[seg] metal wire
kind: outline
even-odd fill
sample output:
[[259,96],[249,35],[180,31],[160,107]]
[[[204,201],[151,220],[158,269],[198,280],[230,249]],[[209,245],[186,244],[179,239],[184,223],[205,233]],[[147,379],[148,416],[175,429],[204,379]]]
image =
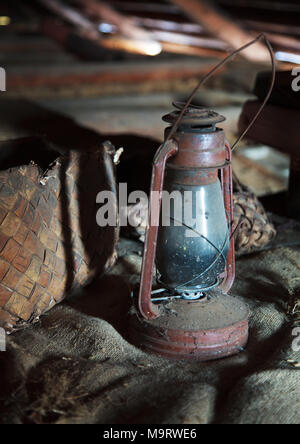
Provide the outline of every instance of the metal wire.
[[208,272],[214,266],[218,259],[222,256],[224,260],[224,261],[226,265],[227,260],[224,254],[224,251],[226,247],[227,242],[231,240],[231,236],[229,234],[231,230],[231,227],[228,227],[228,231],[223,245],[221,250],[212,242],[194,228],[189,226],[183,222],[179,221],[172,217],[169,218],[175,221],[182,223],[182,225],[191,230],[208,242],[218,253],[218,254],[214,260],[207,269],[192,279],[186,282],[175,287],[174,289],[176,292],[178,288],[183,287],[200,278]]
[[[272,93],[276,77],[276,65],[274,51],[271,44],[264,33],[262,33],[256,38],[240,48],[234,51],[218,64],[207,74],[202,78],[187,100],[164,142],[163,147],[172,138],[178,127],[186,111],[191,104],[200,87],[207,81],[222,67],[229,61],[244,50],[263,39],[267,46],[271,57],[272,73],[272,78],[269,90],[267,95],[261,106],[249,125],[232,146],[232,152],[245,136],[256,121],[266,105]],[[231,241],[232,237],[236,234],[240,224],[235,228],[234,232],[230,234],[232,227],[230,223],[228,227],[228,232],[221,251],[208,239],[192,227],[190,227],[183,223],[186,228],[190,229],[207,241],[218,253],[215,259],[207,269],[192,279],[175,287],[175,292],[179,288],[187,285],[202,277],[205,274],[214,266],[218,259],[222,256],[226,264],[227,259],[225,257],[224,253],[228,240]]]
[[219,252],[215,259],[214,260],[207,269],[192,279],[186,282],[175,287],[175,291],[176,290],[181,287],[184,287],[189,284],[200,278],[204,275],[208,273],[210,271],[221,256],[223,257],[225,263],[226,265],[226,259],[224,255],[224,251],[226,247],[227,242],[229,238],[229,232],[228,235],[225,240],[225,241],[221,251],[220,249]]
[[258,37],[251,41],[247,44],[236,50],[229,55],[223,60],[219,63],[207,74],[202,78],[190,96],[185,105],[182,109],[176,121],[172,127],[169,134],[165,140],[164,145],[172,138],[178,127],[186,111],[191,104],[193,99],[201,86],[208,80],[222,67],[229,61],[244,50],[253,45],[259,41],[263,39],[267,46],[270,54],[272,67],[272,78],[270,87],[267,95],[262,105],[247,128],[239,137],[233,145],[231,150],[234,150],[239,143],[245,136],[256,121],[263,110],[269,99],[272,93],[273,88],[275,83],[276,75],[276,63],[275,58],[274,51],[271,44],[264,33],[261,33]]

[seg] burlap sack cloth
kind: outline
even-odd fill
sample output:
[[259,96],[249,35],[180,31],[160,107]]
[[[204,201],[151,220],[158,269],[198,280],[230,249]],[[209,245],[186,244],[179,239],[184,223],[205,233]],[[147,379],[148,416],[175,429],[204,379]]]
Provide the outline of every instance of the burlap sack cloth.
[[[128,343],[126,334],[130,301],[128,284],[135,284],[139,278],[141,258],[137,244],[121,246],[118,264],[112,271],[89,288],[74,295],[72,299],[55,307],[40,319],[38,323],[7,338],[7,352],[0,352],[0,423],[169,423],[178,424],[201,423],[288,423],[300,423],[300,374],[296,362],[300,360],[300,353],[293,350],[293,329],[297,322],[297,293],[300,287],[299,275],[300,249],[279,249],[239,258],[237,264],[237,278],[232,294],[241,296],[249,305],[252,311],[250,322],[250,342],[245,352],[235,357],[205,364],[170,361],[144,353]],[[54,137],[53,131],[58,129],[57,119],[50,119],[48,115],[38,127],[56,143],[76,145],[75,140],[98,144],[98,137],[85,133],[84,139],[73,123],[63,120],[59,134]],[[25,120],[18,117],[19,107],[13,107],[12,117],[17,115],[18,125]],[[289,301],[294,318],[294,323],[286,314]],[[37,126],[37,119],[31,119],[32,125]],[[140,173],[144,176],[144,170],[137,168]],[[146,139],[140,146],[146,147]],[[111,141],[118,146],[118,141]]]
[[[297,289],[299,285],[300,250],[287,248],[270,251],[240,258],[237,264],[237,279],[231,294],[241,296],[250,306],[252,313],[250,321],[250,342],[245,352],[235,357],[208,363],[196,363],[171,361],[144,353],[130,344],[126,339],[127,315],[130,304],[128,283],[133,284],[139,279],[141,258],[135,246],[126,245],[120,252],[119,262],[112,272],[88,288],[53,309],[41,319],[40,323],[9,338],[7,352],[0,354],[1,387],[0,391],[1,423],[90,423],[107,424],[111,423],[204,424],[210,423],[295,424],[300,422],[300,373],[296,363],[300,358],[300,353],[292,350],[292,345],[296,338],[292,334],[297,318]],[[289,301],[295,320],[285,315]],[[131,250],[128,256],[123,256],[122,252]]]

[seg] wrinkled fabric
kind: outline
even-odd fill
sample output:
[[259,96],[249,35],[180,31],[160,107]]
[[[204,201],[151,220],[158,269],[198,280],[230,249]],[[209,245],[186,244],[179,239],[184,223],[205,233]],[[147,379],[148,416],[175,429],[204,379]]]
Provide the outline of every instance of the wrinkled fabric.
[[248,304],[251,310],[249,343],[245,351],[238,356],[206,363],[172,361],[146,353],[132,345],[127,339],[130,287],[138,282],[142,257],[133,248],[129,255],[121,257],[112,271],[42,317],[39,323],[9,337],[6,352],[0,353],[1,384],[0,389],[1,407],[0,422],[5,423],[18,423],[157,424],[296,424],[300,422],[300,373],[296,363],[300,360],[300,353],[293,349],[295,338],[292,334],[296,324],[287,314],[288,303],[292,304],[300,286],[300,249],[286,248],[260,253],[237,259],[237,276],[232,295],[240,297]]

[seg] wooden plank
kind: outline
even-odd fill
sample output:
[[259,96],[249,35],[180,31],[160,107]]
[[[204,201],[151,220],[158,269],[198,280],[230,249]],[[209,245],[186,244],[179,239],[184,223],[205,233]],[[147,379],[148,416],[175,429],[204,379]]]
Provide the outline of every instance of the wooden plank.
[[255,0],[218,0],[219,3],[227,6],[231,6],[239,8],[248,8],[262,10],[271,11],[296,13],[300,13],[300,5],[295,2],[283,1],[279,1],[271,0],[273,1]]
[[[205,0],[170,0],[175,4],[181,7],[184,12],[197,22],[203,25],[215,36],[228,43],[232,48],[236,49],[251,41],[252,37],[240,27],[240,26],[229,19],[212,5],[212,4]],[[258,42],[257,44],[245,50],[242,54],[244,56],[251,60],[259,62],[265,62],[269,60],[269,54],[267,48],[262,43]]]
[[171,32],[167,31],[153,30],[152,33],[155,38],[161,42],[172,43],[180,45],[194,47],[198,47],[206,49],[211,49],[224,51],[228,51],[230,47],[226,43],[219,39],[210,38],[201,36],[193,36],[182,33]]
[[120,32],[125,36],[133,39],[152,40],[152,35],[148,32],[142,28],[137,25],[134,20],[118,12],[112,8],[107,4],[101,1],[87,0],[79,0],[80,3],[84,10],[90,15],[100,20],[103,20],[110,24],[115,25]]
[[266,35],[272,44],[273,44],[282,49],[285,49],[290,51],[293,52],[299,53],[300,51],[300,39],[288,36],[284,36],[276,33],[272,33],[268,32]]
[[167,42],[162,42],[162,48],[164,52],[178,54],[192,55],[200,57],[207,57],[211,58],[222,59],[226,56],[226,52],[218,50],[207,48],[191,46]]
[[176,5],[161,3],[156,3],[149,1],[145,2],[141,1],[137,2],[126,2],[118,0],[110,0],[110,4],[117,9],[127,13],[131,12],[154,13],[161,15],[162,14],[175,14],[180,15],[180,10]]
[[259,19],[255,20],[244,20],[240,22],[243,25],[250,29],[251,29],[262,32],[271,32],[281,34],[300,36],[300,27],[296,26],[292,26],[284,24],[269,22],[265,22],[260,16],[260,21]]
[[54,88],[77,88],[93,87],[104,88],[108,86],[117,91],[119,85],[127,85],[135,88],[139,85],[143,86],[150,83],[158,84],[161,82],[172,82],[198,78],[209,71],[215,64],[215,59],[211,60],[201,61],[188,58],[173,61],[159,60],[143,61],[143,63],[131,62],[98,64],[82,63],[74,63],[60,66],[54,65],[42,65],[18,67],[10,67],[8,71],[7,82],[7,90],[6,95],[10,94],[15,95],[21,91],[29,95],[33,93],[35,89],[51,88],[55,94]]
[[89,38],[97,40],[99,36],[99,32],[98,32],[96,27],[93,22],[92,22],[81,14],[75,9],[71,7],[61,3],[56,0],[38,0],[38,2],[53,13],[57,15],[82,30]]
[[183,32],[187,34],[198,34],[204,32],[204,28],[199,24],[186,21],[182,23],[174,20],[168,19],[156,19],[145,17],[132,16],[136,23],[146,28],[153,29],[160,29],[166,31]]
[[140,28],[130,19],[123,16],[106,5],[101,2],[96,3],[92,0],[79,1],[88,14],[93,16],[99,20],[104,19],[116,26],[121,35],[115,36],[105,39],[101,38],[101,34],[97,23],[88,19],[85,15],[77,11],[77,9],[65,5],[56,0],[39,0],[40,3],[59,16],[77,27],[80,35],[95,42],[104,47],[116,50],[123,50],[132,53],[136,53],[150,56],[160,54],[162,47],[153,37],[149,32]]

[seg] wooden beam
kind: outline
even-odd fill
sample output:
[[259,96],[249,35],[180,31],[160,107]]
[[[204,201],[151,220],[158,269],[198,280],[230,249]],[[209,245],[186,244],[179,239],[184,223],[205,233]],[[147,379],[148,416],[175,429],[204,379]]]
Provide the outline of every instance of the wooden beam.
[[169,82],[180,80],[196,79],[211,69],[215,65],[215,60],[205,61],[201,61],[190,58],[191,59],[178,60],[174,61],[150,60],[142,63],[132,62],[96,64],[82,63],[59,66],[55,65],[53,66],[15,67],[11,67],[9,71],[7,91],[17,95],[20,91],[28,91],[29,94],[33,89],[50,88],[55,92],[55,88],[71,87],[78,88],[97,86],[104,89],[107,85],[111,85],[116,88],[119,84],[137,86],[146,83],[158,83],[166,81]]
[[96,27],[93,23],[78,12],[73,8],[65,5],[56,0],[38,0],[40,4],[57,15],[73,25],[83,30],[86,35],[90,38],[96,40],[99,38],[99,33]]
[[281,35],[276,33],[272,33],[268,32],[266,35],[272,44],[273,44],[283,49],[283,48],[287,50],[292,52],[296,51],[298,54],[300,51],[300,40],[297,38]]
[[137,40],[137,39],[144,40],[153,40],[151,33],[138,26],[132,18],[129,18],[113,9],[107,4],[101,1],[87,0],[77,0],[81,5],[84,10],[89,14],[100,20],[103,20],[110,24],[115,25],[120,32],[125,36],[132,39]]
[[131,2],[124,2],[124,0],[110,0],[110,4],[117,9],[127,13],[138,12],[144,13],[159,14],[159,15],[164,14],[171,14],[180,15],[180,10],[176,5],[154,2],[149,1],[145,2],[141,1],[135,2],[137,1]]
[[[228,43],[232,48],[236,49],[248,43],[253,37],[249,33],[245,31],[237,24],[218,10],[210,3],[206,0],[170,0],[178,6],[195,21],[205,26],[208,31],[213,35]],[[269,60],[269,53],[266,47],[262,43],[258,42],[255,46],[250,47],[243,52],[242,55],[253,61],[260,62],[265,62]]]
[[220,59],[222,59],[226,56],[226,52],[209,48],[190,46],[179,44],[167,42],[163,42],[162,47],[164,52],[178,54],[191,55],[201,57]]
[[300,5],[298,4],[284,0],[282,1],[277,1],[271,0],[273,1],[255,0],[217,0],[222,4],[229,6],[240,8],[248,8],[261,10],[281,12],[300,13]]
[[145,17],[132,16],[136,23],[146,28],[153,29],[160,29],[165,31],[180,32],[188,34],[200,34],[204,32],[204,28],[199,24],[186,21],[184,22],[180,22],[170,19],[171,18],[165,19],[157,19]]
[[223,51],[229,51],[230,49],[227,43],[219,39],[216,39],[209,37],[189,35],[182,33],[170,32],[166,31],[154,30],[152,33],[157,40],[161,42],[171,43],[181,45],[198,47]]
[[[221,40],[208,37],[205,33],[205,29],[200,24],[186,23],[180,23],[168,20],[160,20],[144,18],[134,17],[135,22],[149,29],[158,41],[168,44],[183,45],[188,48],[193,47],[207,49],[215,49],[221,51],[228,51],[230,46]],[[258,22],[239,20],[239,26],[246,27],[251,32],[256,31],[265,32],[271,43],[282,49],[300,51],[300,39],[290,35],[300,36],[300,28],[294,27],[290,27],[286,25],[279,25],[272,23]]]
[[158,42],[154,40],[146,40],[127,38],[121,35],[116,36],[112,36],[101,40],[101,46],[105,48],[119,51],[122,50],[126,52],[131,53],[139,54],[149,56],[155,56],[160,54],[162,50],[162,45]]
[[[140,48],[139,52],[149,55],[154,55],[160,51],[156,41],[167,43],[164,47],[169,53],[171,48],[181,53],[185,53],[186,49],[189,54],[197,52],[198,51],[192,51],[192,47],[200,47],[205,50],[198,52],[198,55],[207,55],[205,49],[224,51],[229,50],[228,45],[221,40],[198,36],[187,36],[183,34],[165,31],[151,30],[149,32],[138,26],[134,18],[123,15],[101,1],[89,0],[77,0],[80,4],[85,12],[98,19],[103,20],[110,24],[115,25],[117,29],[123,36],[108,37],[102,42],[102,46],[111,49],[119,50],[122,49],[128,52],[136,52],[137,48]],[[209,55],[213,56],[213,52]]]
[[162,49],[161,45],[147,32],[135,26],[131,19],[124,18],[119,14],[100,2],[96,3],[92,0],[79,1],[88,9],[89,13],[100,18],[104,15],[107,20],[117,24],[122,30],[123,35],[106,39],[102,39],[97,25],[75,9],[65,5],[56,0],[39,0],[40,3],[70,23],[76,26],[80,35],[99,44],[100,46],[116,50],[123,50],[128,52],[151,56],[158,55]]
[[281,34],[300,36],[300,28],[297,26],[291,26],[289,25],[270,22],[266,22],[262,20],[244,20],[240,22],[242,24],[248,28],[256,31],[263,32],[271,32]]

